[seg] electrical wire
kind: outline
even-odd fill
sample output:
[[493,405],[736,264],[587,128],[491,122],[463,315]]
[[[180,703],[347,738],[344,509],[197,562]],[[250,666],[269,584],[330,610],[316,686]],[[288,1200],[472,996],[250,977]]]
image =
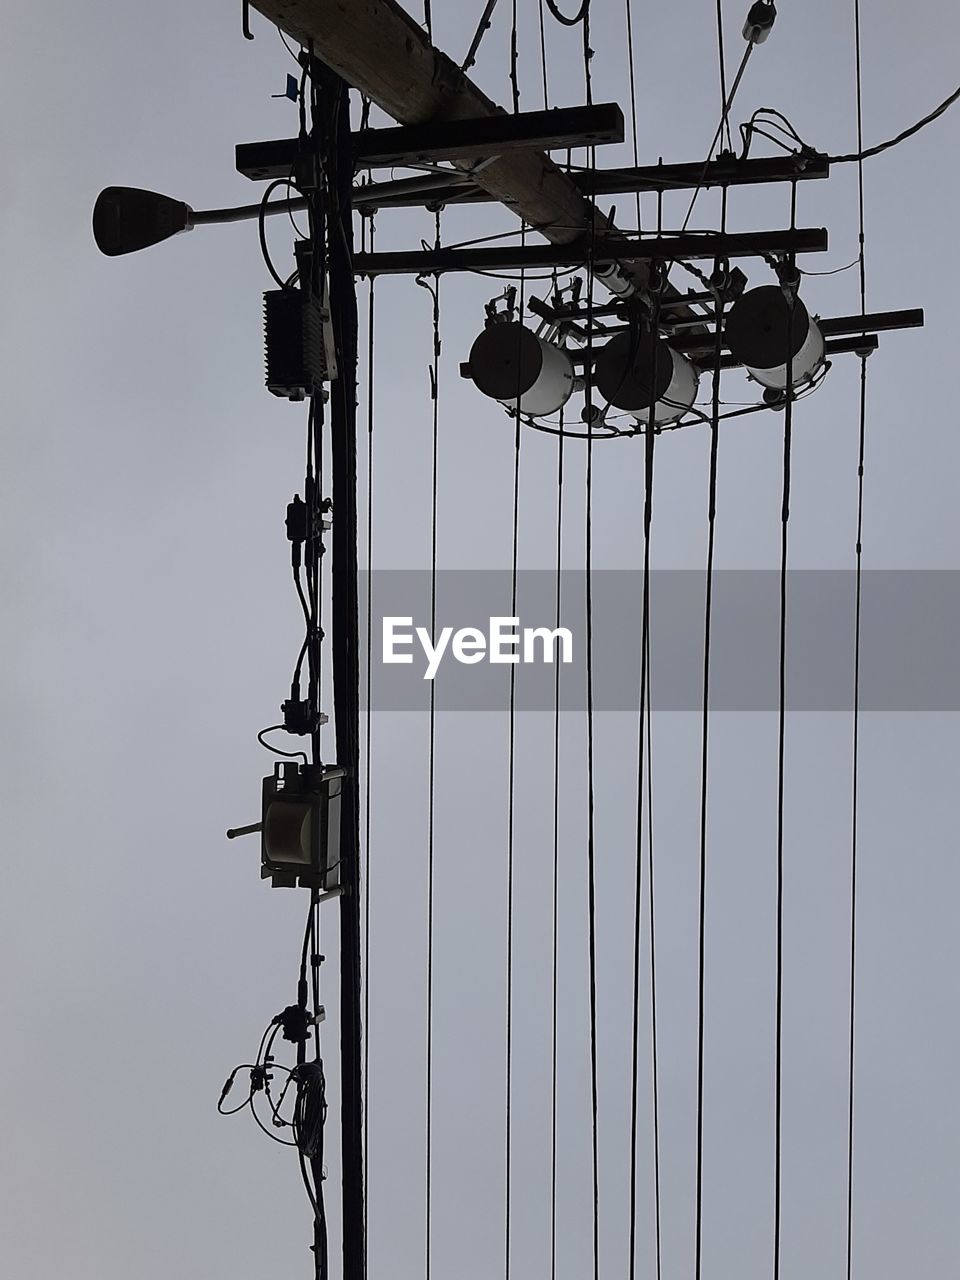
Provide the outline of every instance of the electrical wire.
[[[510,666],[509,689],[507,836],[507,956],[506,1028],[505,1167],[504,1268],[505,1280],[510,1280],[511,1264],[512,1161],[513,1027],[514,898],[516,757],[516,664]],[[517,614],[521,444],[521,363],[519,349],[525,305],[525,278],[521,271],[518,304],[518,314],[517,392],[513,414],[515,419],[512,513],[511,597],[511,617]]]
[[[867,380],[867,356],[861,356],[859,404],[855,602],[854,637],[854,695],[853,699],[850,882],[849,1007],[846,1192],[845,1244],[846,1248],[846,1280],[852,1280],[856,1052],[857,938],[858,901],[857,882],[860,825],[859,820],[860,776],[860,717],[863,531]],[[856,107],[858,162],[858,183],[859,279],[861,314],[866,315],[865,208],[863,154],[863,98],[860,0],[854,0]]]
[[302,758],[305,766],[308,762],[307,752],[301,750],[295,751],[286,751],[276,747],[265,740],[265,735],[277,731],[287,731],[285,725],[277,724],[259,731],[256,736],[259,744],[275,755],[287,758]]
[[960,86],[936,108],[920,120],[891,139],[867,149],[862,149],[862,141],[858,141],[858,149],[855,153],[840,155],[830,155],[825,158],[830,164],[857,163],[885,152],[914,136],[924,128],[944,114],[960,97]]
[[662,1265],[660,1144],[659,1069],[657,1003],[655,911],[653,801],[652,692],[649,627],[644,656],[647,673],[647,780],[648,904],[651,1016],[651,1070],[653,1137],[652,1149],[654,1169],[654,1209],[656,1280],[661,1280]]
[[719,80],[721,99],[721,108],[723,112],[722,123],[724,128],[728,148],[730,148],[730,136],[728,110],[724,108],[727,102],[726,71],[723,30],[722,0],[716,0],[716,17],[719,75]]
[[[716,297],[714,361],[712,383],[711,438],[708,489],[708,536],[705,583],[703,670],[701,725],[700,856],[699,871],[697,1046],[697,1127],[696,1182],[695,1277],[700,1280],[702,1271],[703,1178],[704,1061],[705,1039],[705,951],[709,748],[711,652],[720,410],[720,381],[723,338],[723,300],[719,290]],[[722,230],[726,225],[726,189],[722,194]]]
[[[436,717],[436,684],[431,680],[429,698],[427,865],[427,1030],[426,1053],[426,1166],[425,1271],[426,1280],[431,1280],[433,1235],[432,1230],[433,1056],[434,934]],[[427,289],[432,299],[432,357],[429,371],[432,407],[431,454],[431,558],[430,581],[430,636],[435,641],[437,609],[438,501],[439,423],[439,365],[441,350],[439,276],[432,286],[424,279],[418,277],[417,284]],[[441,234],[440,211],[435,213],[435,247],[440,248]]]
[[[558,1126],[558,1015],[559,993],[559,844],[560,822],[560,679],[561,664],[557,662],[554,672],[553,810],[553,870],[551,903],[552,911],[552,990],[551,1013],[551,1098],[550,1267],[550,1280],[557,1280],[557,1176]],[[557,460],[557,515],[556,520],[555,623],[557,630],[561,627],[562,609],[564,438],[564,413],[561,407]]]
[[569,27],[573,27],[587,20],[589,15],[591,0],[581,0],[580,10],[574,16],[567,16],[560,10],[556,0],[545,0],[552,16],[561,24]]
[[[633,23],[632,0],[625,0],[625,13],[626,41],[629,81],[629,92],[631,108],[631,128],[633,161],[634,167],[639,167],[638,120],[636,76]],[[640,192],[636,191],[635,196],[636,217],[638,232],[642,229],[641,202]]]
[[[655,399],[650,405],[644,452],[643,564],[640,660],[640,678],[637,757],[636,857],[634,916],[633,990],[632,999],[629,1230],[629,1277],[634,1280],[636,1273],[637,1173],[639,1098],[639,1037],[641,948],[643,897],[642,854],[644,811],[644,752],[649,710],[648,661],[650,626],[650,579],[655,430]],[[651,332],[658,333],[661,292],[659,288],[653,294]],[[653,348],[651,386],[657,387],[658,343]]]
[[[375,308],[374,278],[368,279],[367,386],[366,566],[367,584],[365,631],[365,673],[366,695],[364,776],[363,955],[364,959],[363,1014],[363,1120],[364,1168],[369,1170],[369,1130],[370,1090],[369,1082],[370,1008],[370,903],[371,899],[370,868],[372,749],[372,638],[373,548],[374,400]],[[369,249],[373,252],[375,237],[375,219],[371,216],[362,223],[364,236],[369,226]],[[368,1238],[367,1223],[368,1197],[364,1197],[364,1238],[365,1264]]]
[[[585,538],[585,639],[587,714],[587,790],[588,824],[587,833],[589,998],[593,1220],[593,1280],[599,1280],[599,1170],[597,1004],[596,913],[595,787],[594,768],[594,735],[592,517],[593,485],[593,430],[594,426],[592,346],[593,328],[594,255],[597,219],[590,220],[587,289],[587,360],[585,384],[585,412],[588,435],[586,453]],[[585,77],[589,86],[589,60],[585,37],[584,65]],[[590,148],[590,166],[595,167],[595,148]]]
[[479,22],[467,54],[460,69],[464,74],[473,66],[481,43],[486,31],[490,28],[492,14],[498,0],[486,0]]
[[[786,391],[784,430],[781,526],[779,675],[777,774],[777,828],[776,839],[777,861],[775,1058],[775,1155],[773,1280],[779,1280],[781,1259],[782,1175],[782,1056],[784,843],[787,602],[788,530],[790,512],[793,399],[793,329],[794,309],[791,305],[787,332]],[[791,230],[796,227],[797,183],[791,183]]]
[[276,270],[272,261],[267,243],[265,224],[267,205],[270,197],[275,190],[282,186],[290,187],[289,179],[281,178],[268,183],[260,202],[258,217],[258,228],[261,253],[267,269],[279,288],[284,290],[290,287],[289,283],[280,276]]

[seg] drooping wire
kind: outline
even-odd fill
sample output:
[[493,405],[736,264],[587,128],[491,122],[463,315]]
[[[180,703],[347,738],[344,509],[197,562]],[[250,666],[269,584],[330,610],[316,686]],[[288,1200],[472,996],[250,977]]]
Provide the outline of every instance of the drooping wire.
[[[644,444],[643,564],[637,764],[636,850],[632,1016],[629,1226],[629,1277],[633,1280],[636,1274],[637,1176],[639,1101],[639,1048],[640,978],[643,904],[642,852],[644,823],[645,750],[649,728],[649,695],[650,583],[652,512],[656,427],[656,399],[650,405]],[[658,286],[652,296],[651,333],[659,333],[661,291]],[[654,343],[650,380],[652,388],[658,386],[659,343]]]
[[[507,842],[507,936],[506,959],[505,1092],[504,1280],[510,1280],[511,1260],[513,1145],[512,1111],[513,1081],[514,885],[516,769],[516,664],[511,664],[509,680]],[[511,591],[511,616],[517,615],[520,493],[522,365],[520,344],[523,334],[526,283],[525,272],[521,269],[517,310],[518,330],[516,396],[512,411],[515,420],[512,512]],[[513,0],[511,12],[510,63],[509,73],[514,114],[519,112],[520,96],[518,73],[518,3]],[[521,245],[526,245],[526,224],[522,225]]]
[[[773,1279],[779,1280],[781,1259],[782,1178],[782,1060],[784,843],[786,693],[787,579],[788,553],[788,528],[790,512],[792,424],[794,396],[793,391],[793,336],[794,308],[791,303],[787,332],[786,388],[785,394],[781,531],[777,781],[777,828],[776,977],[775,1042],[775,1158]],[[791,231],[796,225],[797,183],[791,183]]]
[[284,724],[270,726],[259,731],[256,736],[259,744],[275,755],[287,758],[302,758],[305,766],[308,762],[307,752],[301,750],[291,751],[283,750],[264,740],[266,734],[278,731],[286,731]]
[[[626,0],[625,10],[626,39],[629,79],[629,91],[631,107],[632,151],[634,167],[639,167],[638,124],[636,73],[634,43],[632,0]],[[638,234],[642,230],[641,197],[639,190],[635,195],[636,220]]]
[[[505,1149],[505,1225],[504,1230],[505,1280],[510,1280],[511,1258],[512,1166],[513,1160],[512,1135],[513,1044],[514,922],[513,918],[514,896],[516,761],[516,665],[511,665],[509,683],[507,879],[507,942]],[[518,349],[517,366],[518,382],[513,414],[515,422],[512,512],[511,598],[511,616],[516,616],[518,592],[521,432],[522,425],[520,380],[522,366]],[[525,305],[525,277],[521,270],[517,317],[522,327]],[[518,337],[522,335],[522,329],[518,329]]]
[[[434,948],[435,944],[434,901],[435,879],[435,784],[436,762],[436,684],[431,680],[429,698],[427,865],[427,1020],[426,1043],[426,1086],[425,1253],[425,1278],[430,1280],[432,1272],[433,1222],[433,1039]],[[432,299],[432,352],[429,370],[432,410],[431,433],[431,560],[430,583],[430,636],[435,639],[437,610],[438,532],[439,394],[439,364],[441,351],[439,275],[432,284],[418,276],[417,283],[428,290]],[[441,240],[441,216],[439,210],[435,213],[435,247],[439,248]]]
[[723,112],[722,121],[728,150],[732,148],[730,137],[729,118],[729,113],[726,107],[727,99],[725,54],[723,28],[722,0],[716,0],[716,17],[720,91],[721,97],[721,107]]
[[[560,663],[556,662],[554,674],[553,810],[552,939],[551,1068],[551,1163],[550,1211],[551,1225],[550,1250],[550,1280],[556,1280],[557,1240],[557,1149],[558,1127],[558,1059],[559,947],[559,845],[560,823]],[[561,407],[557,455],[557,497],[555,595],[555,627],[560,629],[562,614],[563,516],[564,451],[564,412]]]
[[580,10],[574,16],[567,16],[560,10],[556,0],[545,0],[552,15],[557,21],[566,26],[573,27],[588,19],[591,0],[581,0]]
[[[711,648],[720,413],[721,363],[723,340],[723,301],[719,288],[716,297],[714,362],[712,384],[711,438],[708,489],[708,538],[705,581],[703,670],[701,724],[700,853],[699,876],[698,945],[697,1095],[695,1278],[700,1280],[702,1264],[703,1190],[703,1153],[706,950],[705,946],[708,803]],[[727,192],[725,187],[722,193],[721,229],[725,232]],[[717,262],[718,273],[727,274],[727,265]]]
[[485,0],[484,8],[469,49],[460,69],[465,73],[473,66],[481,43],[486,32],[490,28],[492,14],[498,0]]
[[[369,1123],[370,1101],[369,1074],[370,1024],[370,910],[371,888],[370,880],[372,700],[373,499],[374,437],[375,303],[374,280],[372,276],[368,279],[367,384],[366,566],[367,586],[365,629],[365,684],[366,688],[364,785],[363,938],[364,977],[363,994],[363,1116],[364,1168],[369,1172]],[[369,226],[369,249],[373,251],[375,239],[375,224],[372,216],[362,221],[365,248],[367,230]],[[369,1198],[368,1194],[364,1199],[364,1241],[365,1259],[368,1241],[367,1218]]]
[[867,149],[862,149],[862,143],[858,143],[858,151],[850,154],[826,156],[828,162],[832,164],[860,162],[884,152],[907,140],[944,114],[960,97],[960,86],[932,111],[920,120],[891,139]]
[[[867,358],[864,354],[861,358],[859,406],[854,644],[854,689],[853,706],[850,888],[849,1003],[846,1193],[846,1280],[852,1280],[853,1236],[853,1187],[854,1161],[857,937],[860,765],[859,761],[862,592],[862,556],[866,419]],[[854,0],[856,101],[858,168],[859,274],[861,315],[866,315],[865,212],[863,154],[863,97],[860,0]]]
[[[599,1280],[599,1172],[597,1003],[595,797],[594,758],[593,585],[592,563],[593,441],[594,418],[592,353],[596,218],[590,220],[586,307],[587,359],[584,393],[587,432],[586,455],[585,534],[585,634],[587,726],[587,817],[589,1000],[593,1230],[593,1280]],[[590,75],[585,34],[584,70],[589,92]],[[595,148],[590,148],[590,168],[595,169],[596,157]]]
[[[644,649],[647,689],[647,787],[648,891],[651,1016],[651,1058],[653,1141],[656,1279],[661,1280],[662,1260],[659,1075],[656,954],[654,856],[652,699],[651,637],[649,621]],[[663,190],[657,194],[657,224],[658,234],[662,232],[663,210]],[[652,493],[653,473],[652,442],[646,442],[650,453],[650,478],[648,482]]]
[[541,65],[542,97],[544,109],[549,108],[549,101],[546,44],[545,23],[545,0],[538,0],[539,38]]
[[719,123],[709,146],[703,168],[697,185],[694,190],[680,230],[681,234],[686,230],[703,186],[714,151],[728,125],[729,115],[741,82],[756,44],[751,39],[748,43],[729,94],[724,100]]
[[280,276],[273,263],[270,255],[266,237],[266,211],[270,196],[277,189],[282,186],[289,188],[291,184],[288,178],[279,178],[269,183],[264,192],[260,203],[258,215],[258,229],[261,252],[265,265],[279,289],[286,289],[290,287],[289,282]]
[[647,674],[647,767],[647,778],[648,906],[651,1013],[651,1055],[655,1233],[656,1280],[661,1280],[662,1268],[661,1211],[659,1072],[656,958],[654,857],[652,703],[650,640],[649,627],[644,656]]

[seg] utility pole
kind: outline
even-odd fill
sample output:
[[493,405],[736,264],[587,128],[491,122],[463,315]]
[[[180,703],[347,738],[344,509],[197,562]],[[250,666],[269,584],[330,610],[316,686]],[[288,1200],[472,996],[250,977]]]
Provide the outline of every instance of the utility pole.
[[341,1168],[342,1172],[343,1274],[345,1280],[365,1280],[361,991],[358,779],[360,750],[356,433],[357,375],[357,302],[353,267],[352,198],[353,163],[348,85],[333,71],[315,59],[311,70],[319,87],[324,137],[324,159],[329,206],[327,211],[329,299],[338,373],[331,386],[330,427],[334,524],[332,546],[332,656],[337,760],[346,770],[341,797],[339,857],[341,880],[349,889],[340,899]]
[[[252,0],[257,10],[295,39],[314,50],[315,55],[404,126],[433,121],[478,120],[504,113],[447,55],[435,48],[420,25],[394,0],[358,4],[350,0]],[[474,159],[452,163],[550,242],[559,245],[574,243],[593,227],[597,235],[612,239],[618,234],[615,225],[586,198],[572,178],[561,170],[543,151],[523,150],[497,155],[478,169]],[[648,262],[630,262],[629,271],[637,288],[645,288],[649,275]]]
[[[340,897],[340,1132],[343,1280],[366,1280],[360,849],[360,695],[357,484],[358,274],[429,273],[570,266],[607,285],[613,299],[598,305],[582,299],[580,278],[546,298],[526,298],[516,313],[514,288],[487,303],[485,326],[459,371],[531,428],[587,388],[583,417],[590,441],[611,406],[634,421],[623,437],[710,420],[694,406],[702,372],[742,367],[764,391],[762,402],[713,418],[787,407],[820,384],[835,353],[866,355],[877,346],[876,331],[923,325],[920,309],[829,318],[811,317],[799,296],[795,254],[826,250],[826,230],[791,226],[788,230],[626,235],[592,201],[617,192],[806,181],[828,177],[831,159],[804,146],[786,156],[752,158],[725,153],[700,163],[565,173],[544,150],[623,141],[623,114],[617,103],[509,114],[495,105],[394,0],[251,0],[257,9],[300,43],[311,96],[311,134],[237,146],[236,168],[249,179],[270,184],[260,204],[196,212],[181,201],[139,189],[111,187],[101,192],[94,210],[94,235],[103,253],[115,257],[159,242],[195,225],[259,217],[263,252],[279,289],[266,293],[267,387],[295,401],[312,396],[305,503],[298,495],[287,509],[287,530],[307,631],[280,729],[311,737],[312,766],[283,763],[263,782],[262,822],[227,831],[228,837],[261,832],[261,875],[277,887],[310,888],[312,911],[329,898]],[[443,202],[444,198],[498,201],[549,243],[354,253],[353,212]],[[280,1065],[268,1054],[279,1025],[298,1045],[297,1112],[292,1122],[273,1112],[274,1123],[291,1126],[314,1211],[315,1274],[329,1280],[323,1199],[322,1118],[326,1108],[318,1032],[316,1064],[306,1064],[308,944],[317,931],[312,915],[304,941],[298,1004],[274,1018],[251,1073],[249,1106]],[[320,754],[320,560],[326,503],[313,474],[326,438],[330,443],[333,512],[330,617],[336,763],[323,764]],[[311,241],[296,244],[298,272],[286,280],[277,275],[262,237],[265,214],[306,207],[311,211]],[[399,128],[350,130],[351,86],[399,122]],[[354,183],[358,168],[412,167],[432,159],[432,173],[380,183]],[[769,283],[744,292],[748,277],[729,263],[734,258],[763,258],[774,271]],[[666,282],[671,263],[684,261],[705,287],[681,295]],[[749,49],[760,36],[754,12],[772,26],[774,5],[756,0],[743,33]],[[309,647],[309,697],[300,698],[301,662]],[[311,602],[305,600],[299,577],[304,551]],[[296,190],[295,198],[269,202],[278,185]],[[711,276],[689,266],[696,259],[714,262]],[[606,406],[602,412],[591,401],[594,384]],[[320,1023],[316,983],[313,1022]]]

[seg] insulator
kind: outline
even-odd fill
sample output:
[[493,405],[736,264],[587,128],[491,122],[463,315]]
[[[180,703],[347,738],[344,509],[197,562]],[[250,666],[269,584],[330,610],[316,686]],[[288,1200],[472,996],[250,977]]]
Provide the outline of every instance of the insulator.
[[759,44],[766,41],[774,24],[776,16],[776,8],[772,0],[756,0],[749,10],[743,31],[743,38],[752,44]]
[[789,354],[792,348],[791,379],[793,386],[808,380],[822,364],[824,356],[824,341],[819,328],[797,296],[791,304],[779,285],[766,285],[746,292],[734,305],[726,317],[725,338],[733,355],[756,381],[768,388],[784,391],[787,387]]
[[473,344],[465,370],[481,392],[511,409],[519,403],[521,413],[536,417],[552,414],[563,407],[574,390],[575,375],[572,362],[566,351],[542,338],[519,322],[499,322],[487,326]]
[[595,367],[595,382],[600,395],[613,407],[627,411],[642,424],[649,421],[651,404],[655,425],[665,424],[679,419],[690,409],[696,398],[699,376],[695,367],[663,339],[646,332],[624,332],[616,336],[599,351]]
[[615,261],[596,265],[594,273],[595,279],[602,284],[617,297],[629,297],[635,295],[637,291],[637,286],[620,263]]

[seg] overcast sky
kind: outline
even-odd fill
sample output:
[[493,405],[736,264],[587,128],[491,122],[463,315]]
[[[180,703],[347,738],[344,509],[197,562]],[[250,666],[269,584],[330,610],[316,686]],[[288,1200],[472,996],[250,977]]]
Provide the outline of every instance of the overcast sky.
[[[269,891],[259,880],[256,841],[226,844],[224,828],[257,819],[260,778],[271,767],[254,734],[276,720],[301,634],[283,530],[284,505],[302,483],[303,408],[273,399],[262,386],[260,292],[269,286],[253,224],[203,229],[125,260],[100,257],[88,227],[96,192],[112,182],[154,188],[202,208],[251,201],[255,190],[233,171],[234,143],[294,133],[297,112],[277,95],[292,64],[273,30],[254,13],[255,42],[241,38],[239,5],[64,3],[11,7],[0,54],[3,138],[3,644],[5,887],[0,899],[0,986],[6,1041],[0,1160],[3,1270],[24,1280],[309,1275],[309,1210],[291,1154],[271,1145],[246,1116],[221,1120],[215,1102],[229,1069],[250,1057],[269,1018],[294,999],[304,895]],[[865,1280],[957,1275],[957,1010],[956,715],[872,712],[863,718],[854,1273]],[[488,1280],[502,1274],[507,715],[445,712],[438,720],[434,1274]],[[772,1264],[776,715],[723,712],[711,726],[703,1276],[708,1280],[766,1280]],[[960,108],[866,169],[868,308],[925,307],[926,329],[885,335],[870,363],[864,561],[870,569],[957,569],[959,443],[951,410]],[[787,727],[784,1042],[783,1280],[844,1276],[851,716],[847,712],[794,714]],[[374,716],[371,866],[370,1276],[415,1280],[423,1275],[426,725],[423,714]],[[664,710],[653,722],[664,1280],[693,1275],[699,717]],[[548,1275],[552,717],[525,712],[518,723],[513,1265],[518,1277]],[[606,712],[596,720],[602,1274],[626,1274],[636,715]],[[444,569],[510,567],[513,440],[510,420],[458,376],[497,281],[443,279],[439,552]],[[377,285],[374,561],[380,569],[425,568],[430,550],[430,297],[407,279]],[[559,1265],[562,1280],[589,1275],[591,1243],[586,979],[585,746],[582,718],[565,718],[562,757]],[[788,3],[748,68],[733,117],[773,105],[822,151],[854,149],[853,0]],[[719,115],[714,6],[703,0],[664,6],[635,1],[641,162],[702,159]],[[799,569],[850,569],[855,542],[858,362],[840,356],[820,392],[796,410],[790,560]],[[898,133],[954,89],[960,20],[950,0],[911,5],[863,4],[865,133],[868,144]],[[778,565],[782,419],[772,414],[732,420],[721,433],[717,555],[721,568],[770,569]],[[698,569],[704,564],[709,433],[693,427],[659,441],[653,538],[656,567]],[[635,569],[641,557],[642,444],[627,439],[595,448],[594,564]],[[522,447],[520,560],[547,569],[555,558],[556,443],[534,435]],[[800,188],[798,222],[830,229],[830,251],[809,268],[841,267],[857,256],[855,167]],[[654,1275],[648,987],[642,997],[638,1275]],[[596,0],[594,98],[628,103],[623,4]],[[549,23],[551,104],[582,102],[578,36]],[[509,5],[500,6],[475,68],[477,83],[506,105]],[[731,229],[787,225],[786,189],[732,192]],[[583,453],[568,445],[565,563],[583,566]],[[830,316],[858,310],[856,271],[805,281],[809,310]],[[437,44],[462,59],[481,3],[434,4]],[[521,106],[541,106],[535,6],[521,4]],[[427,213],[380,217],[377,245],[411,248],[434,233]],[[446,241],[511,229],[510,216],[487,209],[445,215]],[[724,3],[729,66],[739,61],[746,0]],[[335,1088],[336,1024],[328,1022],[325,1049]],[[716,226],[717,208],[705,197],[693,225]],[[599,163],[630,163],[627,145],[603,149]],[[270,234],[279,261],[289,254],[288,227]],[[683,220],[681,196],[664,206],[666,227]],[[323,949],[336,956],[336,917],[328,915]],[[327,1188],[335,1217],[337,1163]],[[332,970],[323,997],[337,1006]]]

